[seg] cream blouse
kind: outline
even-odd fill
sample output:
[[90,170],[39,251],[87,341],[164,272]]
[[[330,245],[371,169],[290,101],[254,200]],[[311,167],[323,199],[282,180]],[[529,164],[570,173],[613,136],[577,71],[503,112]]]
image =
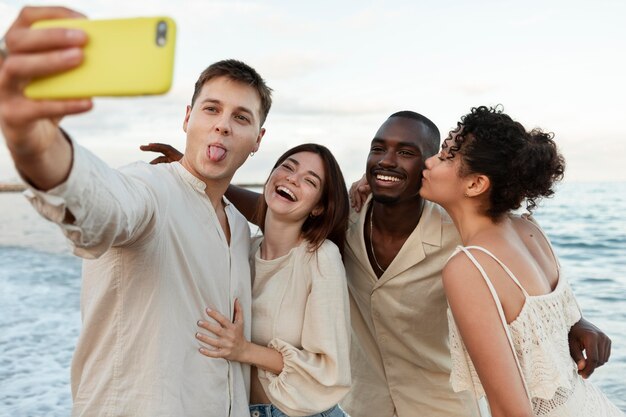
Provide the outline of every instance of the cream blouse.
[[283,371],[278,375],[259,369],[258,376],[265,392],[273,404],[289,416],[306,416],[326,410],[337,404],[348,391],[351,383],[349,355],[350,337],[349,306],[345,272],[338,248],[328,240],[314,253],[309,252],[306,242],[294,248],[285,256],[271,260],[263,260],[260,256],[261,237],[252,242],[251,254],[254,262],[252,297],[252,342],[276,349],[283,355],[284,365]]

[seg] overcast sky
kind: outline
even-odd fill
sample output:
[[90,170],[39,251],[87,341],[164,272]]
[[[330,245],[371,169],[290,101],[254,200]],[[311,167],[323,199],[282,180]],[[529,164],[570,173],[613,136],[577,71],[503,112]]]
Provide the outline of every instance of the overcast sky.
[[[487,1],[483,0],[395,1],[217,1],[71,0],[64,3],[94,18],[169,15],[177,22],[178,30],[174,85],[169,94],[160,97],[125,99],[98,99],[91,114],[67,118],[62,124],[80,142],[116,167],[138,159],[151,160],[137,149],[140,144],[159,140],[184,148],[183,118],[198,74],[213,61],[235,57],[255,67],[275,91],[274,104],[266,123],[267,132],[259,152],[247,162],[234,179],[241,182],[261,182],[274,161],[287,148],[306,141],[326,144],[337,156],[348,182],[354,181],[363,171],[370,141],[380,124],[393,112],[406,109],[420,112],[433,120],[444,134],[454,127],[458,118],[473,106],[503,104],[505,111],[528,128],[541,127],[553,132],[568,162],[567,181],[626,181],[626,15],[626,2],[621,0],[577,1]],[[0,1],[0,33],[4,33],[25,1]],[[5,146],[0,146],[0,181],[17,178]],[[59,4],[59,2],[28,2],[28,4]]]

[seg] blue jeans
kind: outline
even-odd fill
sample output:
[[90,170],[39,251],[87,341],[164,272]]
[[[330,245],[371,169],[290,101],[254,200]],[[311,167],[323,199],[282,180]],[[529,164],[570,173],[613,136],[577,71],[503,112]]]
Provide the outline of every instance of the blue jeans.
[[[289,417],[281,411],[275,406],[271,404],[255,404],[250,406],[250,417]],[[320,413],[308,417],[350,417],[337,405],[330,409]]]

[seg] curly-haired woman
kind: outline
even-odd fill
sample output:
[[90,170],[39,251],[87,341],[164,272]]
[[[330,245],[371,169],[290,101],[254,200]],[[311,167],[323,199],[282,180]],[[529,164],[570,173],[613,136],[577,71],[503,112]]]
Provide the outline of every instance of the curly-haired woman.
[[443,271],[444,286],[449,305],[450,341],[453,363],[451,381],[455,390],[472,390],[478,400],[485,395],[493,416],[619,416],[623,415],[601,392],[578,374],[577,366],[568,353],[568,330],[582,317],[579,308],[547,238],[529,215],[516,215],[511,212],[526,202],[527,209],[534,210],[536,200],[553,194],[553,184],[564,176],[564,162],[550,134],[537,130],[529,131],[496,108],[479,107],[462,117],[456,128],[444,142],[440,153],[427,160],[420,195],[444,207],[455,223],[463,243],[451,257]]

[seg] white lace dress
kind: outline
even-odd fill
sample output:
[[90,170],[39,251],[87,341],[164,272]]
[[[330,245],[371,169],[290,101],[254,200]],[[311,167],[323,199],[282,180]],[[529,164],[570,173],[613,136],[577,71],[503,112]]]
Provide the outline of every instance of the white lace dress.
[[[462,250],[478,268],[490,289],[498,307],[504,325],[517,357],[517,362],[531,400],[534,415],[555,417],[594,416],[625,416],[604,395],[601,391],[578,375],[576,364],[570,356],[568,341],[568,333],[571,326],[581,319],[581,314],[573,293],[565,278],[561,275],[554,291],[546,295],[530,296],[506,266],[490,252],[480,246],[457,247],[456,253]],[[480,250],[490,256],[499,263],[511,278],[520,288],[526,299],[525,303],[517,318],[510,324],[506,324],[500,302],[492,285],[484,270],[468,249]],[[451,384],[456,392],[467,390],[474,392],[477,400],[486,395],[449,309],[448,310],[449,332],[452,361]]]

